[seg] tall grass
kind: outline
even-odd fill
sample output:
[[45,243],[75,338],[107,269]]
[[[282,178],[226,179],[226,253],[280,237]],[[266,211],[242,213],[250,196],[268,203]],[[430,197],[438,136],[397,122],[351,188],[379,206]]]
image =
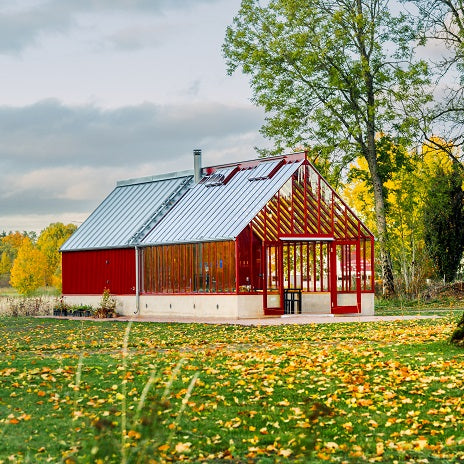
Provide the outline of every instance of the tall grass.
[[[163,380],[160,374],[153,368],[150,375],[143,388],[136,406],[130,406],[127,400],[128,394],[126,374],[130,369],[130,358],[129,341],[132,324],[130,321],[126,327],[121,350],[120,370],[122,380],[117,390],[119,402],[108,417],[98,417],[93,420],[92,425],[95,431],[95,436],[92,443],[79,443],[78,438],[73,436],[74,441],[64,455],[65,461],[70,463],[79,462],[83,459],[90,459],[94,462],[117,462],[123,464],[128,464],[156,462],[171,448],[175,447],[173,442],[178,433],[181,419],[192,393],[199,374],[195,373],[191,378],[178,410],[170,412],[175,421],[168,427],[162,423],[161,417],[165,411],[171,410],[172,406],[169,400],[171,396],[173,384],[181,371],[184,360],[179,361],[168,378]],[[82,353],[77,365],[74,383],[69,386],[74,390],[74,410],[72,414],[72,421],[82,417],[82,408],[81,388],[84,364]],[[164,382],[166,387],[161,388]]]
[[52,315],[54,306],[56,306],[58,301],[57,297],[49,296],[25,297],[17,296],[18,297],[4,296],[0,296],[0,316],[43,316]]

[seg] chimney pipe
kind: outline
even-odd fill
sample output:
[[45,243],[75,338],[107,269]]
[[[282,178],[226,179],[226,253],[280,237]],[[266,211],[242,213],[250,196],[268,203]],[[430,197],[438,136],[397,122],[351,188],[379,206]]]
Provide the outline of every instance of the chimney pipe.
[[202,153],[201,149],[195,149],[193,150],[194,160],[194,178],[195,184],[199,183],[202,177],[202,168],[201,157]]

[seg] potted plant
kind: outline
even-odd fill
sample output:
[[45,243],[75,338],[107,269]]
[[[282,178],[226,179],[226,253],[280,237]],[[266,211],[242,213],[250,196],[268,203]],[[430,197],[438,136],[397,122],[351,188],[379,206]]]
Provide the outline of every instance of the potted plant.
[[60,297],[57,302],[53,309],[53,315],[56,316],[67,316],[70,309],[70,306],[65,302],[63,297]]

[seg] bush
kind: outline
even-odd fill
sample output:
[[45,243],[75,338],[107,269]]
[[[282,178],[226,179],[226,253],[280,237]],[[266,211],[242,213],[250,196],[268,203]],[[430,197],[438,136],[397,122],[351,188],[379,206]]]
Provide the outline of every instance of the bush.
[[451,336],[451,342],[456,345],[460,346],[464,346],[464,312],[463,314],[458,322],[457,327]]
[[116,310],[117,302],[115,298],[111,294],[109,289],[105,289],[102,296],[100,303],[94,314],[94,317],[99,318],[109,318],[116,317]]

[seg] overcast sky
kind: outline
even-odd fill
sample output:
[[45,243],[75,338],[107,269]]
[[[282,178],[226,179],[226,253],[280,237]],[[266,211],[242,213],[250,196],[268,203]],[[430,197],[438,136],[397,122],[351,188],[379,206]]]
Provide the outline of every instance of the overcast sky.
[[117,180],[193,168],[193,148],[203,148],[203,164],[208,165],[257,157],[253,147],[267,145],[258,132],[263,120],[263,112],[251,104],[247,79],[239,74],[229,78],[221,51],[226,27],[238,10],[241,0],[0,0],[0,134],[0,230],[41,230],[54,221],[81,223],[114,187]]

